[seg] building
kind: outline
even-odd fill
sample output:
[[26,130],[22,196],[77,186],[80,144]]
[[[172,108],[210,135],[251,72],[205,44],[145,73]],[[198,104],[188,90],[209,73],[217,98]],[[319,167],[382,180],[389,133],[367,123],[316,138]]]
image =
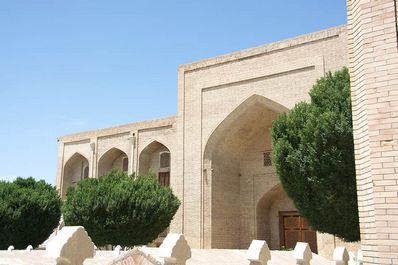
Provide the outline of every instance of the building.
[[269,131],[272,122],[279,113],[286,112],[298,102],[309,99],[308,92],[316,81],[328,71],[334,71],[348,65],[347,27],[342,26],[322,31],[181,66],[178,70],[178,113],[175,117],[129,124],[116,127],[74,134],[59,138],[59,160],[57,186],[64,197],[68,187],[83,178],[98,177],[114,167],[129,172],[145,173],[151,171],[157,175],[160,182],[171,187],[182,203],[170,227],[171,231],[183,233],[194,248],[247,248],[252,239],[265,239],[272,249],[293,247],[297,241],[309,241],[313,251],[329,255],[336,242],[332,235],[318,234],[309,228],[281,187],[270,160],[271,142]]
[[[182,66],[178,69],[179,81],[178,113],[176,117],[126,125],[66,136],[59,139],[59,150],[57,186],[63,196],[67,187],[86,177],[96,177],[111,168],[117,168],[130,172],[145,172],[151,169],[164,185],[169,185],[183,202],[171,225],[171,231],[183,233],[194,248],[246,248],[252,238],[266,239],[272,249],[288,246],[305,235],[314,250],[328,255],[335,242],[334,237],[313,232],[302,222],[293,205],[281,187],[269,159],[270,145],[269,126],[279,113],[288,111],[296,102],[309,99],[307,93],[316,80],[328,71],[333,71],[349,65],[352,81],[353,117],[361,239],[365,264],[398,264],[398,43],[397,0],[347,0],[348,14],[348,27],[338,27]],[[300,232],[290,233],[292,228]]]
[[130,172],[145,172],[152,169],[163,185],[169,185],[183,202],[171,225],[171,231],[184,233],[192,246],[200,248],[246,248],[252,238],[265,239],[273,249],[288,247],[305,236],[313,250],[328,256],[338,240],[329,235],[316,233],[306,226],[281,187],[269,159],[270,146],[269,126],[279,113],[288,111],[296,102],[309,99],[307,93],[316,80],[327,72],[349,65],[351,73],[352,87],[354,136],[361,239],[365,264],[398,264],[398,35],[398,12],[396,0],[347,0],[348,26],[334,28],[186,65],[179,67],[179,90],[178,113],[176,117],[127,125],[61,137],[59,141],[59,151],[57,185],[63,196],[67,187],[86,177],[96,177],[111,168],[117,168]]
[[361,238],[365,264],[398,264],[398,103],[398,83],[397,0],[347,0],[348,14],[349,56],[350,63],[353,110],[353,120],[357,181],[358,198]]

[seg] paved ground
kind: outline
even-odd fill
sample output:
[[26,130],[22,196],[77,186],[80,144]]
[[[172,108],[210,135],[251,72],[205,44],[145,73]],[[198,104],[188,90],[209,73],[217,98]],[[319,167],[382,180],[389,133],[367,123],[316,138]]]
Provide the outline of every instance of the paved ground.
[[[246,254],[247,250],[236,250],[214,249],[192,249],[192,257],[187,261],[187,265],[215,265],[213,264],[222,265],[246,265],[250,263],[246,258]],[[271,262],[268,262],[268,265],[296,265],[295,260],[292,256],[292,251],[271,251]],[[311,261],[311,265],[332,265],[332,262],[320,256],[313,254],[313,260]],[[158,249],[154,248],[143,248],[143,250],[153,256],[157,256]]]
[[[248,265],[249,261],[246,258],[246,250],[235,250],[213,249],[192,249],[192,257],[187,261],[187,265]],[[0,265],[55,265],[55,260],[45,257],[45,250],[37,250],[29,252],[21,250],[10,252],[0,250]],[[268,262],[268,265],[294,265],[296,264],[291,251],[271,251],[271,262]],[[111,263],[120,256],[111,251],[98,251],[95,258],[86,260],[83,265],[106,265]],[[331,265],[334,263],[314,254],[310,265]],[[160,261],[163,260],[155,257],[158,256],[158,248],[141,248],[142,251]],[[122,252],[121,255],[126,254],[126,252]]]

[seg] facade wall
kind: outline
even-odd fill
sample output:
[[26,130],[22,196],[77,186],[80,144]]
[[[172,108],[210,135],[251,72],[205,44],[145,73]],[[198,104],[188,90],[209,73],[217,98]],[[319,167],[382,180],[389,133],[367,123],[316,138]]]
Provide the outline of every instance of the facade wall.
[[[157,171],[158,153],[163,150],[169,150],[171,154],[171,187],[182,203],[170,226],[170,232],[183,233],[192,248],[247,248],[252,239],[266,239],[272,248],[279,248],[279,227],[278,212],[295,210],[293,203],[281,189],[273,166],[265,167],[263,163],[263,152],[271,149],[270,126],[280,112],[286,112],[298,102],[309,99],[308,92],[314,83],[328,71],[334,71],[348,65],[347,36],[345,26],[331,29],[294,38],[182,66],[178,69],[178,113],[177,117],[126,125],[61,137],[59,141],[59,161],[57,186],[62,187],[64,165],[73,154],[78,152],[88,159],[91,177],[98,177],[98,160],[112,148],[118,148],[129,157],[129,173],[151,168]],[[336,239],[326,240],[323,236],[317,238],[335,246]],[[150,149],[160,143],[164,149]]]
[[[155,141],[162,142],[171,152],[175,150],[175,138],[176,130],[175,117],[158,120],[129,124],[116,127],[86,132],[66,136],[58,138],[59,146],[59,153],[57,175],[57,187],[63,195],[65,193],[62,190],[65,173],[64,171],[65,165],[74,154],[78,153],[85,157],[89,162],[89,177],[98,177],[99,174],[104,172],[104,168],[114,167],[122,169],[122,157],[126,154],[128,158],[128,173],[138,172],[138,165],[139,155],[145,147]],[[110,155],[106,163],[98,163],[111,152],[118,153],[117,157]],[[172,183],[177,181],[171,180]]]
[[211,208],[216,206],[212,200],[213,192],[204,193],[203,185],[206,181],[212,181],[204,167],[203,153],[209,138],[212,133],[223,120],[244,101],[254,94],[262,96],[289,109],[297,102],[303,100],[308,100],[308,92],[317,79],[323,76],[326,71],[334,71],[348,65],[347,50],[347,36],[344,26],[324,31],[248,50],[187,65],[181,66],[179,70],[179,106],[177,135],[178,141],[178,149],[177,154],[180,160],[175,169],[176,176],[183,179],[179,194],[184,200],[183,208],[177,218],[181,218],[181,226],[179,231],[184,233],[191,246],[196,247],[212,247],[211,230],[212,225]]
[[398,66],[397,33],[397,3],[393,0],[370,1],[360,0],[347,0],[348,14],[349,53],[352,89],[354,138],[355,148],[358,198],[361,236],[363,246],[365,264],[398,264],[398,138]]

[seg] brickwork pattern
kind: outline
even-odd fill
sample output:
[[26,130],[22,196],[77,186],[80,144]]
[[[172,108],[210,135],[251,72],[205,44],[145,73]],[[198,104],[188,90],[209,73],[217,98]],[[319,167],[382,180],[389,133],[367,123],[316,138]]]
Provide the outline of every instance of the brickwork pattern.
[[364,253],[365,264],[398,264],[398,138],[398,65],[396,4],[394,0],[347,0],[348,14],[349,54],[352,88],[354,137],[356,162],[357,182],[361,235]]

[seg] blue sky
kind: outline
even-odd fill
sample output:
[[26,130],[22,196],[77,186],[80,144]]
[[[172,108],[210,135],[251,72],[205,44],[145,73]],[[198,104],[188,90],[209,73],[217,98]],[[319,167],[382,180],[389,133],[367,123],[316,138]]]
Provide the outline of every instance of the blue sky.
[[346,23],[346,11],[345,0],[271,0],[228,0],[175,1],[91,0],[17,0],[7,1],[0,1],[0,151],[0,179],[12,179],[16,176],[32,176],[54,184],[57,159],[57,137],[65,134],[137,121],[175,115],[177,111],[177,69],[178,65],[267,43],[305,33],[311,32]]

